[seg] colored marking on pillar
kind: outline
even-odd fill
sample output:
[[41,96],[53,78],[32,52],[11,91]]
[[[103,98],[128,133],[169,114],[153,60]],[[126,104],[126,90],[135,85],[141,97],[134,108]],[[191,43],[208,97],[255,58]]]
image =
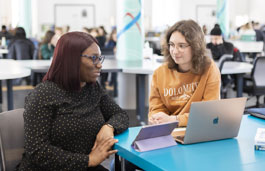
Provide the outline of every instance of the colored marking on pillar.
[[[132,18],[132,21],[127,24],[123,29],[120,29],[122,30],[118,32],[117,37],[118,38],[125,32],[131,28],[135,23],[141,35],[141,28],[139,24],[139,23],[136,22],[140,19],[141,15],[141,9],[140,7],[140,12],[138,13],[136,17],[134,17],[131,13],[127,12],[124,17],[128,16]],[[141,7],[141,0],[139,0],[140,5]]]

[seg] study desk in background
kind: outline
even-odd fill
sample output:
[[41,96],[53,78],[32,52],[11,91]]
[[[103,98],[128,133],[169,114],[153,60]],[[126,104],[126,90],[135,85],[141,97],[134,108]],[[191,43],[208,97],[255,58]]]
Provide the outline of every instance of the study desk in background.
[[1,58],[6,59],[7,58],[8,50],[9,49],[4,49],[0,48],[0,58],[3,57]]
[[230,62],[225,62],[221,73],[223,75],[229,74],[236,75],[236,79],[237,85],[236,89],[237,91],[237,97],[242,97],[243,95],[243,76],[247,73],[251,73],[251,71],[253,67],[253,65],[249,63],[245,62],[244,62],[228,61]]
[[[22,66],[27,68],[31,70],[34,79],[33,82],[34,82],[33,85],[36,85],[36,77],[40,74],[46,73],[48,71],[52,61],[50,60],[18,60],[17,62]],[[103,62],[102,72],[121,72],[122,70],[122,68],[118,66],[117,60],[105,59],[104,64]]]
[[263,48],[264,44],[262,41],[257,41],[259,42],[255,41],[230,41],[233,45],[239,49],[241,53],[259,53],[263,52]]
[[[137,152],[130,146],[140,130],[140,127],[136,127],[130,128],[122,134],[115,136],[118,141],[113,148],[118,150],[117,155],[131,162],[145,170],[156,171],[164,170],[165,171],[192,171],[196,170],[213,171],[263,171],[265,164],[265,151],[254,151],[254,139],[257,128],[265,128],[265,120],[253,117],[254,116],[244,115],[242,121],[238,137],[229,139],[186,145],[179,144],[175,146],[146,152]],[[120,169],[120,165],[116,165],[116,170]]]
[[[28,69],[20,66],[17,62],[17,61],[10,59],[0,59],[0,81],[2,80],[6,80],[7,88],[7,98],[8,110],[12,110],[14,108],[13,105],[13,94],[12,85],[13,87],[12,81],[13,79],[22,78],[30,75],[31,73],[32,72]],[[1,88],[1,103],[2,101],[2,85]]]
[[45,74],[48,70],[51,64],[51,60],[17,60],[18,63],[23,67],[27,68],[31,70],[31,75],[33,79],[33,81],[32,85],[35,86],[37,85],[37,81],[38,77],[42,74]]
[[8,49],[1,49],[0,47],[0,54],[8,54]]

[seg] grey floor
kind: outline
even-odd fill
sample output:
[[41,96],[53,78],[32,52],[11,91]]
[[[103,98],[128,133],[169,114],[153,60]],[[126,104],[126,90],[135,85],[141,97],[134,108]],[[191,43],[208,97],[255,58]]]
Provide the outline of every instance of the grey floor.
[[[23,87],[21,86],[15,86],[14,89],[14,107],[15,109],[19,108],[23,108],[24,104],[24,99],[29,92],[33,90],[27,87],[27,89],[23,89]],[[134,110],[126,110],[129,116],[130,122],[130,127],[139,126],[140,124],[136,117],[136,111]],[[1,107],[0,105],[0,111],[7,111],[7,107],[6,98],[7,97],[5,87],[5,82],[2,82],[3,88],[4,90],[2,96],[3,102]],[[109,157],[111,158],[105,160],[102,164],[104,167],[109,168],[110,168],[110,163],[113,159],[114,156]],[[255,105],[256,102],[256,98],[254,97],[248,99],[246,107],[250,106]],[[232,88],[229,88],[227,97],[230,98],[236,97],[236,93],[235,92]],[[260,102],[263,104],[264,104],[264,96],[260,98]],[[247,94],[243,94],[243,96],[247,97]],[[109,93],[112,94],[111,90]],[[147,114],[147,107],[146,109],[145,108]],[[23,90],[20,90],[21,88]],[[18,88],[19,90],[17,90]]]

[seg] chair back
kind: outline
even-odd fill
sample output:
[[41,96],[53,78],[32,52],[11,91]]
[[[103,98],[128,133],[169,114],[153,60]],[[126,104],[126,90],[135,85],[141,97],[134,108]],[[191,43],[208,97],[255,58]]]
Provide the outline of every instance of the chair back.
[[23,115],[24,109],[18,109],[9,111],[6,112],[0,113],[0,145],[1,159],[2,171],[9,171],[14,170],[17,164],[21,161],[23,152],[24,152],[24,122]]
[[257,88],[261,87],[259,88],[264,88],[265,90],[265,79],[264,75],[265,71],[265,56],[261,56],[263,57],[256,57],[255,61],[254,59],[253,69],[251,75],[252,73],[253,82],[254,80],[254,84]]
[[220,72],[221,72],[225,62],[228,61],[232,61],[233,59],[233,55],[229,54],[226,54],[222,55],[218,61],[218,65]]
[[233,52],[233,61],[246,62],[245,56],[240,52],[238,48],[234,47]]

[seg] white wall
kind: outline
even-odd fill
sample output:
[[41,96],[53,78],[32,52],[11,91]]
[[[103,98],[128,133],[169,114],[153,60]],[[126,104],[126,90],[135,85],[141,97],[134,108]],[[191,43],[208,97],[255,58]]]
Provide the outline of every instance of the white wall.
[[11,25],[11,16],[10,18],[11,14],[11,1],[9,0],[0,0],[0,27],[1,25],[5,25],[7,26]]
[[187,19],[192,19],[196,21],[197,20],[196,11],[196,7],[199,5],[215,5],[217,0],[195,0],[197,1],[191,0],[153,0],[149,2],[149,6],[152,6],[152,11],[151,15],[152,21],[151,25],[153,29],[157,29],[155,28],[160,27],[163,25],[167,25],[170,26],[174,24],[176,22],[180,20]]
[[154,0],[143,0],[144,2],[143,6],[144,10],[143,9],[144,17],[144,30],[145,32],[151,29],[152,27],[152,10],[153,12],[152,5],[152,1]]
[[264,9],[265,5],[265,1],[263,0],[251,0],[249,3],[249,15],[251,20],[256,20],[260,22],[261,23],[265,24],[265,13]]
[[38,33],[42,32],[41,31],[41,26],[44,24],[54,24],[54,5],[57,4],[91,4],[95,6],[95,27],[102,25],[104,25],[106,29],[110,32],[113,21],[116,17],[116,7],[115,0],[39,0],[36,5],[38,9],[37,14],[38,18],[37,19],[37,24],[36,22],[38,29]]
[[158,29],[163,26],[169,26],[173,25],[176,21],[180,20],[180,1],[176,0],[153,0],[152,3],[152,24],[151,24],[153,29]]
[[195,0],[197,1],[191,0],[180,0],[180,7],[181,5],[180,12],[180,18],[183,19],[191,19],[196,20],[196,6],[199,5],[215,5],[217,1],[218,0]]
[[244,22],[247,22],[253,20],[257,21],[263,24],[265,24],[265,14],[264,10],[265,2],[264,0],[230,0],[231,8],[230,7],[231,19],[230,26],[234,28],[246,23]]
[[[264,10],[265,2],[264,0],[227,0],[229,8],[229,14],[230,26],[233,28],[237,26],[236,23],[241,22],[235,20],[240,16],[248,16],[248,20],[255,20],[260,22],[261,23],[265,23],[265,14]],[[158,15],[163,12],[162,10],[168,11],[172,11],[172,7],[174,7],[176,12],[178,12],[179,13],[172,16],[168,15],[168,17],[173,18],[177,20],[187,19],[191,19],[195,20],[197,19],[196,12],[196,6],[201,5],[216,5],[217,1],[218,0],[174,0],[176,1],[167,0],[162,1],[158,0],[153,0],[153,3],[161,3],[165,3],[167,1],[167,6],[164,4],[162,8],[154,12],[153,10],[153,17],[152,21],[161,22],[166,22],[164,21],[156,20],[160,17],[155,17],[155,12]],[[175,5],[178,1],[179,7]],[[166,7],[171,6],[171,9]],[[179,17],[175,17],[178,16],[179,14]],[[158,2],[155,1],[160,1]]]
[[[42,24],[54,24],[54,4],[94,4],[96,8],[96,26],[102,25],[106,26],[107,31],[110,31],[112,25],[116,24],[116,0],[32,0],[32,24],[33,36],[40,33]],[[196,5],[215,5],[217,0],[158,0],[143,0],[144,12],[144,16],[145,30],[148,30],[164,23],[166,23],[170,25],[175,22],[182,19],[192,19],[196,20]],[[231,27],[236,27],[237,16],[249,16],[249,20],[256,20],[261,23],[265,23],[265,17],[264,12],[265,0],[227,0],[229,4],[230,8],[229,10],[230,24]],[[11,7],[12,1],[19,1],[17,0],[0,0],[0,25],[4,24],[9,25],[12,23],[12,6]]]

